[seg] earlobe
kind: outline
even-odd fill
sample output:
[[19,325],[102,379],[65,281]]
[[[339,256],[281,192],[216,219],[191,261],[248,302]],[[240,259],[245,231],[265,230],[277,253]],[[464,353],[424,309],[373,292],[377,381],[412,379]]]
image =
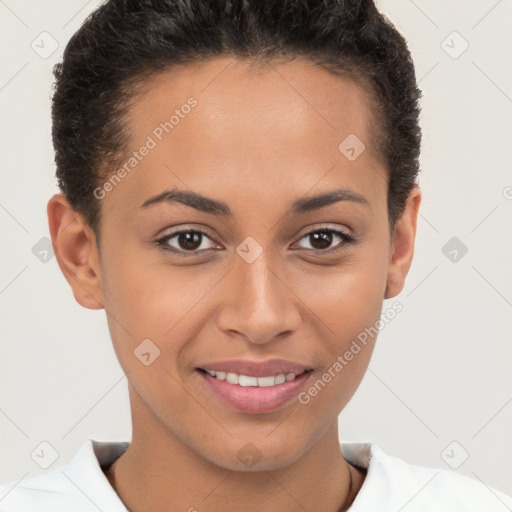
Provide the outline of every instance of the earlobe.
[[54,194],[47,204],[47,211],[50,233],[56,259],[63,274],[70,285],[74,296],[78,303],[84,307],[91,309],[101,309],[105,308],[101,282],[101,277],[98,252],[95,235],[91,228],[86,224],[78,213],[73,210],[64,194]]
[[384,299],[393,298],[401,292],[404,286],[406,277],[409,271],[412,261],[414,250],[418,212],[421,200],[421,192],[418,186],[415,186],[409,196],[405,207],[401,217],[396,222],[394,230],[394,238],[392,243],[390,260],[388,267],[388,273]]

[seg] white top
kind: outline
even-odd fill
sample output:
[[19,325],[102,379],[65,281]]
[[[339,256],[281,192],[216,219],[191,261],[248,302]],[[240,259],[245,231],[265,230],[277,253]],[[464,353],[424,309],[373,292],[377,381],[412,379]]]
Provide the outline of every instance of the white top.
[[[512,497],[473,479],[449,471],[412,465],[398,458],[388,455],[374,443],[341,443],[342,453],[351,464],[367,469],[367,476],[355,500],[350,508],[350,512],[448,512],[512,512]],[[73,459],[67,464],[44,474],[0,486],[0,511],[5,512],[26,512],[37,511],[70,512],[128,512],[101,469],[109,465],[122,454],[129,442],[101,442],[89,439],[82,445]]]

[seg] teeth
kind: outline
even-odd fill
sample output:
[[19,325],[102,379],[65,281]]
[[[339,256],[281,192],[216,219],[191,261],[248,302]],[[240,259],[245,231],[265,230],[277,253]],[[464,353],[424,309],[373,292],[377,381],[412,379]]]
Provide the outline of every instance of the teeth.
[[277,384],[281,384],[285,382],[286,380],[286,375],[284,374],[280,374],[275,377],[275,383]]
[[247,387],[252,386],[258,386],[258,379],[259,378],[242,375],[241,374],[238,378],[238,384],[241,386]]
[[257,385],[260,387],[267,387],[275,385],[275,377],[271,376],[267,376],[269,377],[258,377],[257,380]]
[[296,373],[281,374],[274,376],[257,377],[237,374],[236,373],[207,370],[207,374],[220,380],[225,380],[229,383],[239,385],[243,387],[268,387],[280,384],[294,380],[296,376]]
[[234,384],[239,384],[239,378],[238,374],[234,373],[227,373],[226,377],[226,381],[229,383]]

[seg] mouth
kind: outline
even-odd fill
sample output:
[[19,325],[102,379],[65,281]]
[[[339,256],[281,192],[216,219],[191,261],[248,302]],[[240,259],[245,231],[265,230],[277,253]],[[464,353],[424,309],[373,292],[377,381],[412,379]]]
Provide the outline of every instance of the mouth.
[[197,368],[196,372],[205,388],[206,393],[219,402],[222,407],[228,407],[233,410],[249,414],[261,414],[273,412],[283,407],[295,398],[313,373],[313,369],[306,369],[297,373],[292,372],[255,376],[201,368]]
[[312,371],[312,369],[307,369],[297,374],[292,372],[288,373],[282,373],[275,375],[261,376],[261,377],[245,375],[231,372],[208,370],[198,368],[199,371],[212,377],[218,380],[225,381],[230,384],[237,385],[243,387],[271,387],[293,381],[304,374]]

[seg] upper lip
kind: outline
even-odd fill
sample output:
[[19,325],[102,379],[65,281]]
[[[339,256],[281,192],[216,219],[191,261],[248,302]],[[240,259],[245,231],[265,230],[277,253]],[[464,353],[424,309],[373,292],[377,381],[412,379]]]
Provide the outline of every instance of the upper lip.
[[220,371],[228,373],[236,373],[240,375],[244,375],[257,377],[272,376],[291,373],[300,374],[307,370],[313,369],[309,366],[288,360],[280,359],[269,359],[264,361],[234,360],[222,361],[207,363],[198,366],[199,369],[214,371]]

